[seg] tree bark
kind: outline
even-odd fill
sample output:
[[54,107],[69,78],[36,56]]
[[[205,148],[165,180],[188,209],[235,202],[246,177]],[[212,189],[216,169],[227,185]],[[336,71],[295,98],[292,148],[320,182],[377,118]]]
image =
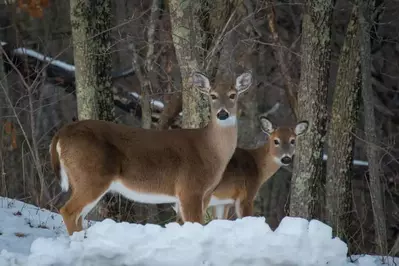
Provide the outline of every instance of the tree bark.
[[109,50],[110,42],[111,12],[111,0],[70,0],[72,34],[74,49],[74,62],[76,69],[76,81],[78,116],[79,120],[88,119],[97,119],[111,121],[115,121],[114,112],[113,96],[111,90],[111,76],[112,64],[111,55]]
[[359,48],[359,38],[358,31],[359,27],[358,16],[358,7],[354,6],[352,11],[351,18],[348,24],[345,40],[340,55],[332,108],[332,114],[328,136],[328,150],[327,169],[326,192],[326,208],[327,220],[337,236],[344,240],[349,240],[348,231],[351,219],[352,201],[351,183],[353,160],[354,134],[356,129],[360,99],[359,80],[360,67]]
[[367,146],[366,150],[369,166],[370,192],[374,223],[377,251],[381,255],[387,254],[387,243],[386,220],[383,199],[384,194],[380,179],[381,171],[379,161],[380,156],[377,141],[377,135],[373,99],[373,91],[371,77],[371,42],[370,38],[372,15],[374,8],[374,0],[365,0],[360,3],[359,17],[360,29],[360,46],[362,95],[364,110],[364,127],[366,138],[366,142]]
[[[0,190],[1,195],[7,197],[8,193],[7,170],[11,168],[7,167],[10,163],[8,158],[12,156],[10,152],[13,148],[12,141],[12,131],[8,130],[10,134],[5,135],[6,130],[8,124],[10,129],[12,124],[7,117],[9,114],[9,110],[8,112],[9,105],[6,97],[8,97],[8,85],[7,78],[4,67],[3,54],[4,53],[0,53],[0,123],[2,135],[1,133],[0,138],[0,185],[1,189]],[[2,31],[0,31],[0,36],[3,37]]]
[[196,5],[195,1],[179,0],[169,0],[169,6],[173,41],[177,59],[180,69],[182,84],[183,128],[197,128],[205,126],[209,119],[209,107],[208,102],[203,94],[193,88],[189,80],[193,71],[200,71],[200,66],[198,60],[198,53],[194,48],[199,46],[202,47],[202,40],[200,36],[201,29],[196,17],[194,10]]
[[326,132],[327,108],[327,97],[330,59],[331,55],[331,36],[332,0],[318,1],[307,0],[305,3],[305,10],[302,25],[302,41],[301,45],[302,57],[300,84],[298,92],[298,120],[307,119],[310,123],[308,133],[297,140],[296,149],[296,156],[294,164],[294,171],[291,184],[290,213],[291,216],[298,216],[306,218],[317,218],[321,217],[321,190],[324,186],[322,158],[323,145]]
[[[111,89],[112,83],[111,78],[112,64],[112,60],[109,48],[110,44],[111,12],[111,0],[70,0],[70,11],[72,30],[72,35],[74,50],[75,79],[77,102],[78,120],[93,119],[111,121],[115,121],[113,95]],[[89,216],[92,219],[98,220],[108,216],[108,214],[114,212],[113,208],[118,205],[116,201],[108,205],[111,196],[107,196],[102,199]]]

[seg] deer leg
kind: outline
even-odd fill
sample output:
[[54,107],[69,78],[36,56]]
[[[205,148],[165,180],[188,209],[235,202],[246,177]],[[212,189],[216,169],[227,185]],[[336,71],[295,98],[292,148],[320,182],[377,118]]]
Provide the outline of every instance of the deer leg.
[[224,219],[224,216],[226,205],[216,205],[215,207],[214,205],[215,213],[214,217],[217,219]]
[[86,193],[86,191],[83,191],[84,194],[79,194],[74,191],[69,199],[64,206],[60,209],[60,213],[62,216],[68,232],[70,236],[74,232],[83,231],[83,220],[86,215],[93,209],[101,198],[106,194],[106,190],[102,191],[96,191],[94,190],[90,193]]
[[83,229],[82,226],[80,215],[85,205],[79,201],[79,197],[75,194],[72,195],[72,196],[67,202],[60,210],[60,214],[61,214],[69,235],[71,235],[75,232],[81,231]]
[[237,218],[242,218],[242,203],[241,199],[237,198],[239,199],[236,199],[235,204],[235,211]]
[[240,218],[244,217],[253,216],[253,201],[248,199],[241,201],[240,206],[241,209],[240,210],[241,217]]
[[223,219],[228,220],[229,220],[229,212],[231,208],[231,205],[229,204],[225,205],[224,208]]
[[184,222],[195,222],[203,224],[203,196],[200,194],[186,194],[182,193],[179,198],[180,202],[180,210],[182,218]]
[[181,209],[179,202],[177,202],[173,208],[175,210],[176,214],[176,222],[180,224],[181,226],[184,223],[183,218],[182,220]]
[[211,193],[208,195],[204,196],[203,203],[203,215],[206,215],[208,207],[209,207],[209,204],[211,199],[212,193]]

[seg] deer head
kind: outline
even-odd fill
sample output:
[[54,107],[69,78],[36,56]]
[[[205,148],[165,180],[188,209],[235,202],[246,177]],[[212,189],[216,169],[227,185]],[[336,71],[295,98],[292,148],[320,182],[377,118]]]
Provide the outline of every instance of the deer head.
[[195,72],[193,75],[193,85],[202,93],[206,94],[210,98],[211,116],[211,120],[216,121],[219,125],[224,126],[236,125],[237,105],[237,101],[240,94],[244,92],[251,86],[252,82],[252,76],[251,72],[246,72],[237,77],[234,86],[222,84],[217,84],[213,87],[210,86],[210,83],[207,77],[201,73]]
[[308,121],[304,121],[298,122],[294,129],[289,127],[282,127],[274,128],[273,124],[265,117],[261,115],[260,122],[262,131],[266,133],[269,137],[268,143],[270,155],[273,156],[273,160],[278,164],[283,166],[287,166],[292,162],[292,158],[295,153],[296,138],[306,133],[309,125]]

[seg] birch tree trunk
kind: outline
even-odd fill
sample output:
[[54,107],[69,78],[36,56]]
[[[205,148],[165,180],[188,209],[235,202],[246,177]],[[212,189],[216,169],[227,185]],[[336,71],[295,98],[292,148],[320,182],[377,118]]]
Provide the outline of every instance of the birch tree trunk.
[[348,231],[351,219],[352,201],[351,183],[353,160],[354,134],[356,128],[358,115],[360,96],[359,75],[360,71],[359,36],[358,7],[354,6],[352,11],[351,18],[348,24],[345,41],[341,50],[334,94],[332,109],[332,116],[328,136],[328,150],[327,169],[326,192],[326,202],[327,220],[337,236],[344,240],[349,240]]
[[170,0],[169,5],[173,42],[178,63],[179,62],[182,84],[183,128],[198,128],[206,125],[209,119],[209,106],[205,96],[193,88],[190,82],[190,76],[193,71],[200,71],[200,66],[198,60],[199,54],[196,50],[196,47],[202,47],[201,30],[197,17],[194,11],[200,3],[192,0]]
[[324,140],[326,133],[327,107],[327,97],[330,59],[331,55],[331,36],[332,0],[318,1],[306,0],[302,26],[302,41],[301,46],[302,58],[300,84],[298,92],[298,120],[307,119],[310,123],[309,130],[307,134],[297,140],[296,149],[296,157],[294,161],[294,169],[292,179],[290,205],[290,215],[308,218],[319,218],[321,215],[321,190],[323,186],[324,177],[322,161],[322,155]]
[[111,9],[111,0],[70,0],[70,6],[73,44],[74,48],[74,62],[76,69],[75,73],[76,79],[76,89],[79,120],[88,119],[96,119],[114,121],[114,108],[113,97],[111,89],[111,76],[112,64],[111,55],[109,50],[110,46]]
[[379,161],[380,156],[377,142],[377,135],[374,108],[373,99],[373,91],[371,77],[371,46],[370,33],[372,17],[372,14],[374,10],[374,0],[365,0],[360,3],[359,17],[360,29],[360,46],[361,72],[362,96],[364,108],[364,127],[366,138],[367,149],[366,150],[369,166],[370,192],[374,223],[377,251],[381,255],[387,255],[387,243],[386,220],[383,199],[384,193],[380,178],[381,173]]

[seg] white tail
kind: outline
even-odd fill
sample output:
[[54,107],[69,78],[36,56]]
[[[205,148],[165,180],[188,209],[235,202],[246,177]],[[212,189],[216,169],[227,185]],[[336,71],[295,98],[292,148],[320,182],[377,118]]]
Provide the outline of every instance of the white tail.
[[247,90],[252,83],[252,73],[244,73],[237,78],[235,84],[217,83],[211,88],[208,78],[198,72],[192,76],[193,85],[203,93],[208,94],[211,107],[211,119],[206,127],[199,129],[190,129],[160,130],[132,128],[128,126],[104,121],[88,120],[70,123],[59,130],[53,138],[50,150],[53,169],[60,180],[63,191],[72,190],[69,199],[60,210],[69,233],[82,230],[82,220],[107,192],[117,192],[134,201],[145,203],[180,203],[183,221],[203,223],[203,210],[209,200],[211,193],[220,181],[224,170],[236,147],[237,137],[236,112],[238,95]]
[[[259,189],[280,167],[289,165],[295,152],[295,143],[296,137],[305,134],[308,128],[308,121],[300,121],[295,127],[280,127],[275,129],[270,121],[265,117],[261,115],[260,120],[262,129],[268,136],[268,142],[262,146],[256,149],[243,149],[237,147],[225,170],[222,179],[212,195],[209,206],[213,207],[213,216],[219,219],[227,219],[228,209],[234,205],[236,214],[240,218],[253,215],[253,202]],[[180,213],[179,206],[177,203],[174,208],[177,213],[177,220],[180,220]]]

